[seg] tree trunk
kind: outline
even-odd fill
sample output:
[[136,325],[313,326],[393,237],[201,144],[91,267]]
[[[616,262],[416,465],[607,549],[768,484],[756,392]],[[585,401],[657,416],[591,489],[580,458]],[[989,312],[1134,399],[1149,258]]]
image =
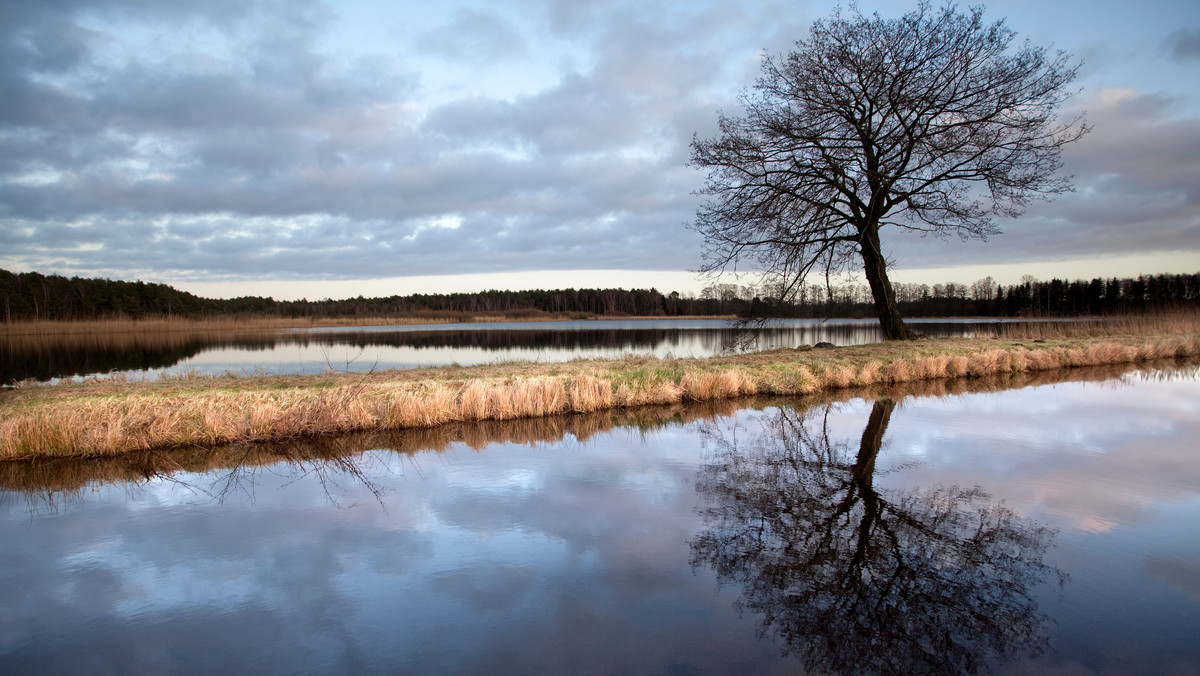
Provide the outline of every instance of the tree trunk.
[[864,264],[864,272],[870,287],[883,334],[886,340],[908,340],[916,337],[904,323],[898,310],[893,289],[887,275],[886,262],[881,252],[877,226],[870,226],[862,231],[860,251]]

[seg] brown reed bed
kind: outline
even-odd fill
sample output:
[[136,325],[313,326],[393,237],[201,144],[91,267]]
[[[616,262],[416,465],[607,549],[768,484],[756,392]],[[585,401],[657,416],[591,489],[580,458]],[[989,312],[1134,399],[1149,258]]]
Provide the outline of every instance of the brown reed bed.
[[157,334],[238,335],[297,329],[329,327],[416,325],[438,325],[456,323],[523,322],[614,319],[629,320],[694,319],[730,319],[726,316],[680,317],[601,316],[589,313],[554,313],[535,310],[520,310],[492,313],[478,313],[429,310],[394,316],[335,317],[288,317],[224,315],[206,318],[183,318],[176,316],[138,319],[112,318],[89,320],[51,321],[47,320],[0,322],[0,339],[23,337],[71,339],[80,336],[87,340],[109,340],[132,334],[141,336]]
[[403,325],[443,324],[460,321],[461,317],[444,313],[432,313],[402,317],[322,318],[307,318],[220,316],[207,318],[164,317],[140,319],[125,319],[117,318],[70,321],[27,321],[0,323],[0,337],[32,336],[36,337],[57,336],[68,337],[81,334],[95,336],[120,336],[130,334],[173,334],[184,333],[206,335],[217,333],[222,335],[277,331],[286,329],[343,326]]
[[1139,337],[1181,335],[1195,332],[1200,324],[1200,308],[1178,308],[1137,314],[1079,318],[1072,320],[1026,321],[1003,325],[1000,332],[1000,338],[1011,340],[1031,340],[1038,339],[1049,340],[1073,338],[1113,338],[1123,336]]
[[[44,457],[20,461],[0,462],[0,487],[52,506],[96,485],[147,481],[174,477],[180,472],[210,475],[213,486],[239,480],[236,475],[283,462],[298,464],[306,469],[362,476],[361,454],[372,449],[407,456],[444,452],[456,445],[479,451],[491,444],[515,444],[531,446],[558,442],[569,436],[581,442],[621,427],[646,432],[672,425],[732,415],[739,409],[784,406],[799,409],[857,398],[941,397],[1077,381],[1107,381],[1130,373],[1171,374],[1145,365],[1115,364],[1093,367],[1002,373],[976,378],[909,381],[900,383],[882,381],[869,386],[785,398],[765,396],[595,411],[591,413],[548,415],[544,417],[456,422],[436,426],[362,432],[253,443],[143,450],[98,457]],[[212,485],[195,488],[213,494]]]
[[327,463],[339,470],[349,466],[346,462],[369,450],[383,450],[407,456],[428,452],[442,453],[457,444],[478,451],[493,443],[532,445],[558,442],[569,435],[582,442],[594,436],[621,427],[648,431],[667,425],[731,414],[746,402],[723,400],[684,405],[614,409],[579,415],[561,415],[500,421],[494,420],[455,423],[432,427],[329,435],[308,439],[163,450],[146,450],[93,458],[69,457],[41,458],[29,461],[0,463],[0,488],[25,493],[71,493],[90,485],[145,481],[185,471],[199,474],[229,472],[287,462],[310,464]]
[[1200,321],[1178,323],[1173,334],[1141,333],[1133,326],[1103,336],[1021,339],[947,339],[889,343],[825,350],[807,348],[703,359],[628,358],[623,360],[583,360],[559,364],[519,363],[359,374],[327,374],[304,376],[199,377],[192,379],[146,382],[95,381],[20,388],[0,393],[0,459],[70,456],[94,457],[165,448],[208,447],[355,432],[435,427],[460,421],[501,421],[763,395],[798,395],[927,381],[967,381],[1105,364],[1142,364],[1200,356]]

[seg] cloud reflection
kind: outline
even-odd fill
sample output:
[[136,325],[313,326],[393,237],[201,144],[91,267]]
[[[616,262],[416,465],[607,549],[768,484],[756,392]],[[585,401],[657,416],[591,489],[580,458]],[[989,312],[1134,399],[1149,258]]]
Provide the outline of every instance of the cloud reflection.
[[1007,504],[1025,514],[1046,513],[1072,527],[1091,532],[1103,532],[1160,519],[1163,507],[1182,504],[1200,494],[1200,457],[1190,451],[1200,433],[1200,384],[1194,369],[1187,369],[1166,380],[1133,374],[1099,383],[1063,383],[1050,388],[1033,388],[992,393],[967,398],[920,398],[905,402],[903,424],[894,427],[888,462],[900,464],[920,459],[922,467],[896,476],[899,482],[918,480],[969,485],[977,482],[1006,497]]
[[[15,671],[163,672],[182,664],[193,670],[464,672],[793,672],[800,660],[779,651],[846,626],[826,667],[875,665],[858,627],[896,662],[920,663],[904,641],[951,631],[943,656],[964,670],[1039,646],[1043,611],[1064,619],[1047,665],[1129,666],[1104,650],[1115,636],[1135,645],[1128,654],[1196,663],[1184,620],[1196,617],[1195,515],[1196,479],[1192,449],[1200,391],[1194,380],[1113,379],[1100,384],[1065,383],[983,394],[909,397],[887,406],[878,392],[846,402],[776,400],[661,408],[334,438],[279,445],[137,454],[118,459],[9,464],[0,474],[0,664]],[[820,552],[801,578],[786,566],[710,566],[754,549],[717,546],[740,522],[750,544],[743,507],[755,509],[783,545],[752,560],[759,564]],[[1039,575],[1075,564],[1064,594],[1090,592],[1059,605],[1030,592]],[[770,610],[781,627],[807,610],[815,617],[846,620],[758,636],[760,615]],[[1119,521],[1121,538],[1072,530],[1088,516]],[[1049,562],[1046,522],[1065,531],[1070,555]],[[1122,577],[1099,576],[1077,562],[1098,559]],[[717,586],[723,570],[757,585]],[[1173,595],[1169,612],[1143,600]],[[981,571],[989,566],[1010,586],[1001,589]],[[995,603],[976,617],[961,614],[982,602]],[[1159,521],[1153,537],[1137,528],[1144,521]],[[749,614],[730,612],[740,596]]]

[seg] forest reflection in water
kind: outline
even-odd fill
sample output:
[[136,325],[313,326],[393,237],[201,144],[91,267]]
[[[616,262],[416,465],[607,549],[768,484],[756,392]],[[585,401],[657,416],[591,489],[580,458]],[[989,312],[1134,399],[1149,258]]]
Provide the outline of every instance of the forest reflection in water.
[[[54,664],[67,669],[149,674],[164,665],[139,647],[152,640],[155,655],[210,672],[233,659],[268,672],[620,672],[1021,673],[1035,668],[1077,673],[1154,673],[1168,666],[1198,668],[1200,656],[1190,639],[1200,621],[1200,601],[1160,587],[1165,570],[1183,583],[1200,558],[1190,543],[1200,524],[1188,506],[1200,499],[1197,463],[1180,450],[1198,427],[1195,366],[1168,370],[1107,367],[1042,373],[1014,378],[861,390],[840,399],[762,399],[642,409],[254,445],[0,465],[0,620],[0,664],[33,673]],[[1054,493],[1029,479],[1049,477],[1094,502],[1038,501]],[[1145,464],[1097,470],[1127,449]],[[1092,526],[1097,508],[1120,525],[1110,535]],[[1147,535],[1157,518],[1169,519],[1169,541]],[[1080,438],[1080,425],[1103,433],[1113,440]],[[948,446],[928,447],[928,433],[942,434]],[[949,414],[961,427],[926,425]],[[1129,562],[1136,568],[1115,582],[1111,575]],[[1012,414],[1030,426],[1015,435]],[[1096,612],[1117,602],[1119,615]]]
[[[757,350],[830,342],[841,346],[881,341],[878,323],[864,320],[781,320],[744,332],[726,320],[601,320],[589,321],[447,325],[432,327],[409,326],[237,331],[225,330],[162,332],[67,331],[34,335],[0,334],[0,384],[31,379],[39,381],[115,373],[150,379],[167,369],[193,370],[208,375],[230,372],[237,375],[260,372],[278,374],[313,373],[328,369],[357,371],[517,360],[564,361],[579,357],[619,358],[627,353],[702,357],[715,355],[739,347]],[[913,325],[931,337],[963,336],[996,329],[995,322],[949,321],[917,322]]]

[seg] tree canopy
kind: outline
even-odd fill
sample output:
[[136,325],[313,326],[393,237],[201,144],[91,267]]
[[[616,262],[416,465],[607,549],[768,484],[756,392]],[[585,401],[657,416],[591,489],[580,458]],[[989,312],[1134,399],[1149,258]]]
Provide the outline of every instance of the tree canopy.
[[1017,217],[1030,202],[1070,190],[1069,178],[1060,176],[1062,147],[1088,132],[1082,118],[1059,119],[1078,68],[1067,54],[1024,43],[1014,47],[1015,33],[1001,21],[986,25],[979,6],[963,14],[950,4],[935,10],[923,1],[916,10],[895,20],[863,15],[856,8],[813,23],[809,37],[784,56],[764,56],[761,78],[741,98],[744,116],[719,116],[720,136],[693,140],[691,165],[709,171],[701,193],[709,197],[690,226],[704,237],[704,270],[717,273],[749,263],[769,276],[783,301],[814,271],[830,273],[860,269],[865,273],[885,336],[893,340],[912,337],[897,310],[879,230],[888,225],[924,233],[983,238],[999,232],[994,217]]

